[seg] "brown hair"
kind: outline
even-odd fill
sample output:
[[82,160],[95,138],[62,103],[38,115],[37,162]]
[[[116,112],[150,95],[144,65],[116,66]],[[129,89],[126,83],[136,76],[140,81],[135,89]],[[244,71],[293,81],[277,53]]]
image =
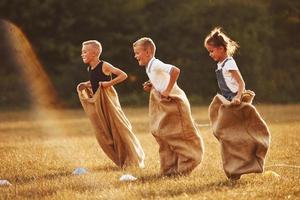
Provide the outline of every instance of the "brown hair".
[[153,54],[154,55],[155,55],[156,47],[152,39],[147,37],[143,37],[141,38],[135,42],[133,43],[133,47],[139,46],[140,45],[144,47],[144,49],[148,49],[149,48]]
[[211,45],[215,47],[219,47],[223,46],[224,47],[226,52],[229,56],[233,56],[236,51],[239,47],[238,43],[229,38],[223,31],[221,27],[216,27],[208,34],[204,41],[204,46],[209,45]]

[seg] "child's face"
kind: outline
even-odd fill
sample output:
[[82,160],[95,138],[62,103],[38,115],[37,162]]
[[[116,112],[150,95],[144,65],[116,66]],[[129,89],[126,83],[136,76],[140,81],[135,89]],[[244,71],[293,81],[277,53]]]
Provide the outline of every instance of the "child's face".
[[89,64],[96,56],[96,49],[90,45],[83,45],[82,50],[81,56],[83,61],[85,64]]
[[209,53],[209,56],[215,61],[221,61],[227,57],[226,52],[223,46],[219,47],[216,47],[212,45],[206,44],[206,48]]
[[152,57],[152,55],[149,49],[145,49],[143,46],[139,45],[138,45],[134,47],[133,46],[134,52],[134,56],[135,58],[138,62],[140,66],[147,66],[147,65],[151,59]]

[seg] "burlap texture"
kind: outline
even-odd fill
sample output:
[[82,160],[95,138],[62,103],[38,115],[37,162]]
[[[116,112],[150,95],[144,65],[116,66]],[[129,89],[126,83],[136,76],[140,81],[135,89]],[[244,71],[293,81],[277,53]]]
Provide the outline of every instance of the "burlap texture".
[[150,95],[149,109],[150,121],[150,130],[159,145],[160,165],[161,173],[165,175],[180,174],[188,174],[201,162],[203,155],[203,145],[202,140],[198,133],[191,115],[191,111],[188,99],[183,91],[177,86],[175,86],[172,91],[168,99],[162,99],[160,95],[156,90],[152,89]]
[[264,171],[264,165],[266,156],[270,143],[270,135],[268,127],[254,106],[251,104],[255,94],[251,91],[246,91],[242,97],[242,103],[239,105],[233,105],[221,95],[216,95],[209,106],[209,117],[211,122],[213,133],[220,143],[223,166],[226,176],[231,179],[239,179],[241,175],[249,173],[260,173]]
[[132,131],[132,128],[130,123],[123,112],[120,105],[117,93],[113,87],[103,88],[99,88],[93,96],[91,89],[86,87],[85,89],[81,90],[77,87],[78,96],[85,112],[89,118],[94,128],[98,142],[105,153],[116,165],[123,168],[129,166],[136,166],[142,168],[144,167],[144,159],[145,155],[139,141]]

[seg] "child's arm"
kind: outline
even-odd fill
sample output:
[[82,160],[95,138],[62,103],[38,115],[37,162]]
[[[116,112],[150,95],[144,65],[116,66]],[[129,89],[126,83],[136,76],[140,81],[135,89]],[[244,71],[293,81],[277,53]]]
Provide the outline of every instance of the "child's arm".
[[112,86],[123,81],[127,78],[127,74],[123,71],[117,68],[106,62],[103,63],[103,67],[102,69],[104,74],[113,74],[117,76],[113,79],[109,81],[100,82],[99,85],[101,84],[101,86],[105,88],[108,87]]
[[242,93],[245,89],[245,83],[239,71],[235,70],[230,70],[230,72],[233,78],[237,81],[238,85],[238,90],[237,95],[233,98],[231,102],[232,102],[232,103],[237,105],[241,103],[241,99]]
[[180,73],[180,69],[174,66],[174,68],[173,66],[170,72],[170,79],[166,89],[164,90],[166,91],[161,92],[161,96],[164,97],[168,97],[174,85],[178,78]]

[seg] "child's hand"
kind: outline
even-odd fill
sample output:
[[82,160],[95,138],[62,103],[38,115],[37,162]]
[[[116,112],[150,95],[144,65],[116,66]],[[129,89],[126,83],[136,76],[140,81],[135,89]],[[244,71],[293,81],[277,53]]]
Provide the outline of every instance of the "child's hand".
[[231,104],[234,105],[240,105],[241,103],[240,98],[236,96],[232,99]]
[[168,98],[169,96],[169,94],[170,92],[166,90],[162,92],[161,93],[161,98]]
[[99,82],[99,87],[101,87],[106,88],[111,86],[111,83],[108,81],[102,81],[104,82]]
[[86,88],[86,84],[82,83],[80,83],[79,85],[78,83],[77,90],[81,91],[85,89]]
[[171,97],[169,97],[169,93],[171,93],[166,90],[160,93],[160,97],[162,102],[170,102],[171,101]]
[[145,92],[150,92],[152,88],[152,85],[150,81],[148,81],[143,84],[143,88]]

